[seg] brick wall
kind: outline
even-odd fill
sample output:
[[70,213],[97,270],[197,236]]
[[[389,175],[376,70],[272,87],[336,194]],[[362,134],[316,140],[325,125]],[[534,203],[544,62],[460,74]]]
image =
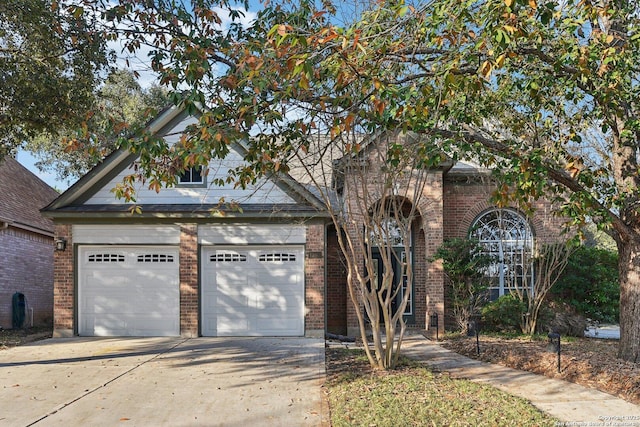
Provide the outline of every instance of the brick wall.
[[327,301],[327,332],[343,335],[347,334],[347,305],[352,304],[348,297],[347,290],[347,276],[346,261],[339,246],[335,227],[332,224],[327,231],[327,264],[326,285],[327,293],[326,297]]
[[309,224],[307,227],[305,251],[305,336],[323,337],[325,329],[325,229],[324,224]]
[[[444,238],[466,238],[470,228],[476,218],[484,211],[495,207],[490,201],[494,187],[489,183],[485,184],[478,182],[460,182],[446,181],[444,187],[444,210],[446,214],[444,218]],[[563,219],[553,214],[554,209],[550,201],[540,200],[534,204],[535,212],[529,221],[537,242],[548,242],[555,241],[561,234]]]
[[74,329],[74,303],[75,299],[74,286],[74,249],[73,247],[71,225],[63,224],[56,224],[56,228],[55,232],[56,238],[61,237],[67,239],[67,247],[65,251],[54,251],[54,290],[53,294],[54,302],[54,336],[59,337],[69,336],[73,335]]
[[53,261],[54,253],[53,238],[10,226],[0,230],[0,327],[8,329],[12,327],[12,297],[15,292],[19,292],[25,295],[26,299],[25,326],[31,326],[31,308],[33,312],[33,325],[51,324],[53,319]]
[[197,337],[199,333],[198,322],[198,300],[199,296],[198,289],[198,257],[197,228],[197,224],[185,224],[181,226],[180,247],[180,264],[179,268],[180,284],[180,330],[182,336],[191,337]]
[[[457,238],[466,238],[473,223],[485,210],[496,208],[489,200],[495,188],[489,181],[485,182],[477,180],[463,180],[459,179],[445,180],[444,189],[444,235],[444,239]],[[533,216],[528,218],[536,243],[553,242],[562,237],[564,219],[553,214],[554,208],[552,204],[545,200],[539,200],[534,205],[535,210]],[[445,320],[448,326],[454,324],[453,319],[448,317]]]
[[[443,179],[441,171],[434,171],[429,176],[428,181],[419,200],[418,207],[422,224],[422,234],[424,241],[417,239],[414,245],[414,256],[421,268],[417,269],[420,274],[416,278],[416,301],[420,303],[416,310],[416,326],[427,331],[430,336],[436,336],[436,329],[430,325],[429,319],[431,315],[438,315],[441,319],[444,315],[444,279],[441,262],[433,262],[429,261],[443,241],[443,219],[446,215],[443,210]],[[444,330],[444,323],[440,321],[438,334],[442,334]]]
[[[398,192],[417,207],[418,217],[413,227],[414,291],[414,322],[412,327],[420,329],[429,329],[427,319],[432,313],[444,314],[444,290],[442,268],[440,262],[430,263],[427,260],[443,242],[443,226],[442,171],[434,170],[424,177],[427,181],[422,187],[422,193],[416,193],[415,177],[398,178]],[[370,157],[366,168],[356,168],[348,169],[344,179],[344,198],[349,217],[348,232],[354,241],[358,241],[362,232],[362,218],[381,196],[383,191],[383,175],[378,169],[379,163],[374,152]],[[350,301],[347,305],[347,332],[351,335],[359,334],[356,308]],[[356,248],[353,258],[357,260],[364,260],[364,248]],[[364,268],[362,262],[356,262],[357,268]],[[332,301],[336,298],[332,293],[327,300]],[[339,273],[330,271],[329,277]],[[332,292],[338,287],[332,287]],[[327,323],[332,324],[332,318]],[[443,322],[439,327],[443,329]],[[336,314],[330,311],[331,316]]]

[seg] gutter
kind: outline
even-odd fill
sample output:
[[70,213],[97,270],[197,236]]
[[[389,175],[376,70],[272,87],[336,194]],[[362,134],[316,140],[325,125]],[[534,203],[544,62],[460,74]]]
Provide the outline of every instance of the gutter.
[[0,218],[0,229],[3,230],[8,229],[11,225],[11,227],[20,229],[53,238],[54,234],[52,231],[32,226],[27,224],[14,221],[8,219]]

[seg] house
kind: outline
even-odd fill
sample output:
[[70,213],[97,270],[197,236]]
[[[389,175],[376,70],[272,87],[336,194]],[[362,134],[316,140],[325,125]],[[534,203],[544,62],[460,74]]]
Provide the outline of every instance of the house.
[[[141,185],[136,194],[139,213],[132,213],[132,205],[115,198],[111,190],[132,172],[136,156],[126,151],[115,151],[42,211],[56,222],[56,238],[66,241],[66,250],[55,252],[54,335],[59,336],[322,336],[327,332],[355,334],[357,330],[357,313],[347,298],[346,276],[335,229],[320,197],[310,184],[285,173],[265,177],[246,189],[208,184],[242,162],[246,148],[237,142],[225,159],[211,162],[208,176],[195,169],[180,177],[179,185],[156,192]],[[550,205],[540,205],[536,216],[529,219],[514,209],[497,209],[489,203],[490,187],[479,168],[462,163],[429,169],[428,183],[418,205],[419,214],[408,256],[414,263],[415,285],[405,315],[410,327],[436,332],[431,319],[438,315],[440,333],[444,327],[446,304],[441,263],[427,261],[446,237],[465,236],[472,230],[489,245],[495,237],[491,229],[507,220],[512,238],[525,237],[532,246],[534,240],[558,235],[559,222],[550,215]],[[198,120],[176,107],[163,111],[147,129],[170,142],[176,142],[186,127]],[[497,268],[493,291],[497,295],[507,289],[514,276],[504,273],[510,269]],[[349,187],[345,171],[334,196],[347,205],[356,189]],[[521,240],[497,246],[513,249],[511,264],[523,249]],[[239,209],[231,209],[220,215],[217,210],[221,198],[238,204]]]
[[20,307],[24,309],[22,320],[23,325],[51,324],[53,316],[53,279],[54,225],[52,220],[41,215],[40,209],[48,204],[58,196],[57,192],[11,157],[6,156],[0,163],[0,327],[8,329],[14,327],[13,314],[13,296],[17,293],[21,296],[19,301]]

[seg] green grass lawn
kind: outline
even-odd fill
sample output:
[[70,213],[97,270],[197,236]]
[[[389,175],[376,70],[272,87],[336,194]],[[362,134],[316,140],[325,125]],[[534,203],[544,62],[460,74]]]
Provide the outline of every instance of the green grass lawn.
[[556,420],[543,413],[524,400],[507,394],[494,388],[464,380],[452,379],[446,374],[435,373],[415,362],[404,360],[399,369],[383,372],[370,370],[363,351],[329,349],[327,353],[328,377],[327,383],[333,427],[348,426],[394,426],[557,426]]

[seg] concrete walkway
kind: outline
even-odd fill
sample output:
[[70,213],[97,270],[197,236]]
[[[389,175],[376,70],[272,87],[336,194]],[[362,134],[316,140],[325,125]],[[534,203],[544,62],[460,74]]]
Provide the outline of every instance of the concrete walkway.
[[[572,383],[497,365],[471,359],[446,349],[434,341],[429,340],[420,335],[413,335],[406,338],[403,344],[403,354],[407,356],[423,362],[435,370],[450,373],[451,377],[468,379],[475,382],[486,383],[513,395],[527,399],[536,407],[554,417],[567,426],[640,426],[640,407],[603,392]],[[525,419],[522,425],[526,425]]]
[[585,331],[585,337],[605,339],[620,339],[620,332],[619,325],[599,325],[595,326],[591,325]]

